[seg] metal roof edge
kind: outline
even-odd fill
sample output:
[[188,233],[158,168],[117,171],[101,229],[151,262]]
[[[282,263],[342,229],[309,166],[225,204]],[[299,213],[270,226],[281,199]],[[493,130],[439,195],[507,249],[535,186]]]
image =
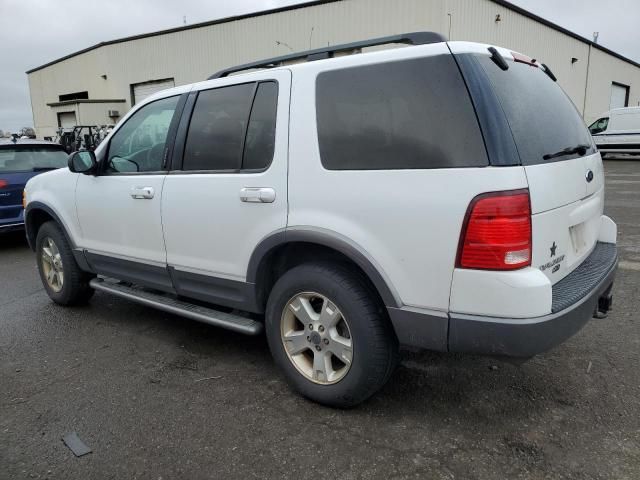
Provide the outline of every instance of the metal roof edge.
[[[234,16],[178,27],[140,34],[102,42],[59,58],[52,61],[26,71],[26,74],[30,74],[79,55],[106,46],[151,37],[210,26],[235,21],[304,8],[319,5],[339,2],[344,0],[315,0],[277,8]],[[489,0],[496,4],[534,20],[546,26],[569,36],[630,64],[640,68],[640,63],[630,59],[621,54],[588,39],[557,24],[535,14],[506,0]]]
[[544,25],[569,36],[617,58],[640,68],[640,63],[633,60],[600,44],[599,44],[546,19],[535,14],[506,0],[491,0],[492,2],[536,21]]
[[324,4],[339,2],[344,0],[313,0],[292,5],[250,13],[227,17],[189,25],[129,36],[102,42],[59,58],[42,65],[32,68],[24,73],[28,74],[32,73],[68,59],[99,48],[105,46],[156,36],[194,29],[256,17],[288,11]]

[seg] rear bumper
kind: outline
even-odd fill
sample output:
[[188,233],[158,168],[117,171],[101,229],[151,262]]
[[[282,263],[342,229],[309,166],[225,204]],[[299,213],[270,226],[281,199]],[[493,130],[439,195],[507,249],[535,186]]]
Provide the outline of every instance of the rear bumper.
[[509,319],[457,314],[450,314],[448,338],[448,346],[450,351],[521,357],[529,357],[548,350],[561,343],[578,332],[595,314],[603,314],[611,307],[611,292],[617,268],[617,252],[615,244],[603,243],[599,242],[591,255],[573,272],[553,287],[553,302],[552,313],[545,316],[528,319]]
[[588,258],[568,276],[553,286],[552,314],[533,318],[504,318],[459,314],[426,315],[405,309],[387,308],[400,343],[407,346],[454,352],[482,354],[527,358],[551,349],[577,333],[596,313],[605,314],[611,307],[611,292],[617,268],[617,250],[615,244],[599,242]]

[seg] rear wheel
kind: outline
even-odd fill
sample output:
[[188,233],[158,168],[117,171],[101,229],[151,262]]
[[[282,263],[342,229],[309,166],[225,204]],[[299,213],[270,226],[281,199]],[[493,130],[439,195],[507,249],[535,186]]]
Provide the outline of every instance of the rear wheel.
[[89,287],[89,281],[93,276],[81,270],[74,258],[72,250],[59,226],[51,221],[42,225],[37,234],[36,245],[37,264],[41,279],[47,293],[52,300],[61,305],[73,305],[83,303],[89,300],[95,291]]
[[268,300],[266,316],[266,330],[270,348],[276,362],[283,371],[290,384],[303,395],[322,404],[339,407],[351,407],[367,399],[385,384],[397,363],[398,351],[397,340],[382,306],[360,276],[347,268],[328,263],[300,265],[287,272],[277,281]]

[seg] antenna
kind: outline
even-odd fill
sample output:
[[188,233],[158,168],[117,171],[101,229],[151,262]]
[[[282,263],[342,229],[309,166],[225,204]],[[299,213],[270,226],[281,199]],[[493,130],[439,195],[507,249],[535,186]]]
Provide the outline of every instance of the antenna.
[[187,15],[183,16],[183,25],[186,25],[187,23],[186,16]]
[[593,32],[593,42],[597,44],[598,43],[599,33],[600,32]]

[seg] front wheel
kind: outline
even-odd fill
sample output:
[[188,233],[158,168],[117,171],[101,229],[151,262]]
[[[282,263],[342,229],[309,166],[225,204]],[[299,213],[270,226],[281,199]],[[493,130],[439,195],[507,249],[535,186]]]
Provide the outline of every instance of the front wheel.
[[36,250],[38,270],[44,287],[50,298],[56,303],[67,306],[83,303],[89,300],[95,291],[89,287],[89,282],[92,276],[81,270],[77,264],[70,246],[59,226],[55,222],[51,221],[42,225],[38,232],[36,240]]
[[269,297],[266,314],[266,332],[271,352],[290,384],[303,395],[322,404],[337,407],[351,407],[365,400],[381,388],[390,377],[398,357],[398,343],[384,308],[361,276],[348,268],[329,263],[300,265],[285,273],[276,283]]

